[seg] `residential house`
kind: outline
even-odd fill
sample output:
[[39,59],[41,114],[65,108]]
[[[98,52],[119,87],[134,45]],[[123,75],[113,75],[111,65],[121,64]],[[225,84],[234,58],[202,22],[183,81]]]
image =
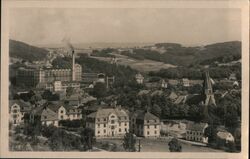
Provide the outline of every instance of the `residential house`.
[[197,142],[208,143],[208,138],[204,136],[205,129],[209,126],[208,125],[207,123],[188,123],[186,129],[186,140],[194,141]]
[[58,114],[51,109],[46,103],[44,106],[38,107],[32,110],[30,116],[30,121],[31,123],[35,123],[39,122],[43,125],[47,125],[47,126],[51,125],[58,126],[58,122],[59,122],[58,118]]
[[125,133],[129,131],[129,116],[127,110],[121,108],[121,106],[118,106],[114,108],[99,108],[96,112],[90,113],[92,114],[87,115],[86,122],[86,127],[93,129],[96,137],[122,137],[126,134]]
[[161,88],[167,88],[168,86],[168,84],[163,78],[160,82]]
[[189,79],[185,78],[184,77],[181,81],[182,85],[185,87],[189,87],[190,86]]
[[144,77],[139,73],[137,74],[136,74],[135,78],[138,84],[142,84],[143,83]]
[[17,125],[22,124],[20,123],[24,123],[24,115],[30,112],[32,106],[27,102],[22,101],[24,100],[10,100],[9,105],[9,122],[16,126]]
[[221,130],[217,132],[216,135],[218,140],[221,140],[225,142],[225,143],[234,142],[234,138],[232,134],[229,132],[224,130],[224,131]]
[[132,112],[130,114],[130,128],[131,132],[135,133],[137,136],[150,137],[159,137],[160,135],[160,120],[159,118],[148,111],[144,111],[139,110]]
[[168,79],[168,84],[174,86],[178,85],[179,83],[179,81],[174,79]]

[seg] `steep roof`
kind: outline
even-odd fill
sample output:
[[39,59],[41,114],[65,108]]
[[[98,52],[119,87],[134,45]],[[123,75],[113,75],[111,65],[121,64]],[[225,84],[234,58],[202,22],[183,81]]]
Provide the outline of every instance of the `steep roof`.
[[116,114],[119,118],[120,117],[128,116],[127,112],[123,109],[115,108],[99,108],[97,111],[97,112],[92,113],[87,116],[89,117],[102,118],[106,118],[112,113]]
[[10,100],[9,103],[9,107],[13,106],[15,104],[19,105],[21,109],[19,110],[22,112],[30,111],[32,106],[31,104],[22,100]]
[[159,118],[151,113],[147,111],[146,112],[142,110],[138,110],[130,114],[134,114],[135,115],[137,119],[146,120],[159,120]]
[[188,123],[186,129],[192,131],[204,131],[204,129],[209,125],[206,123]]

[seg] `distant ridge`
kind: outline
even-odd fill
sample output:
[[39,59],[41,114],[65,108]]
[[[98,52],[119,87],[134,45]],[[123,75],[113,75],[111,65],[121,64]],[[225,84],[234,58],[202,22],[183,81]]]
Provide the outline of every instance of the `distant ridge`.
[[45,59],[48,53],[48,50],[41,48],[30,45],[23,42],[18,41],[10,39],[9,42],[9,53],[10,57],[13,57],[22,59],[30,61],[33,61]]

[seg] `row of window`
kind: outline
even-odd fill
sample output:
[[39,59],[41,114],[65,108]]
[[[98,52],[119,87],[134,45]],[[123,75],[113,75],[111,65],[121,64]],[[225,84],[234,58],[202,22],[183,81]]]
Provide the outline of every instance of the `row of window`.
[[194,137],[190,136],[192,137],[187,137],[187,140],[202,141],[202,137]]
[[[100,122],[102,120],[99,118],[97,118],[97,121]],[[103,118],[103,121],[107,121],[107,118]],[[124,120],[127,120],[127,117],[124,117]],[[115,116],[111,116],[111,118],[115,118]],[[121,117],[118,117],[119,120],[121,120]],[[112,120],[111,121],[112,123]]]
[[[106,129],[103,129],[103,133],[106,133]],[[122,130],[123,129],[119,128],[119,132],[122,132]],[[124,131],[127,132],[127,128],[125,128]],[[100,134],[100,130],[98,130],[97,133]]]
[[[150,125],[147,125],[147,128],[150,129]],[[154,128],[157,129],[157,125],[154,125]]]
[[[127,123],[125,121],[124,126],[127,126]],[[100,128],[100,124],[97,124],[98,128]],[[103,124],[103,127],[106,127],[106,124]],[[121,123],[119,123],[119,126],[121,126]],[[111,124],[113,124],[112,121]]]
[[187,134],[194,135],[203,135],[202,132],[197,132],[193,131],[189,132],[191,131],[187,131]]
[[[147,131],[147,135],[150,135],[150,131]],[[154,131],[154,134],[157,134],[157,131]]]

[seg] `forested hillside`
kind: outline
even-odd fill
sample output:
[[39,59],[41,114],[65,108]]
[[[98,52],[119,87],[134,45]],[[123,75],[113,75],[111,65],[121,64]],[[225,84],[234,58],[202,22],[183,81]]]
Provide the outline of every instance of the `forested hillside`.
[[9,39],[9,51],[10,57],[13,57],[23,59],[29,61],[33,61],[45,59],[48,52],[48,51],[42,48],[40,48],[30,45],[27,44],[19,41]]

